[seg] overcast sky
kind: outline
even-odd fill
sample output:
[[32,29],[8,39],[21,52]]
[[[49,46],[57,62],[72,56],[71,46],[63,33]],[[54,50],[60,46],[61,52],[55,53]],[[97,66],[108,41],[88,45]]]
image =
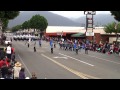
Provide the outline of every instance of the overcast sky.
[[[84,11],[50,11],[50,12],[61,15],[65,17],[72,18],[76,18],[80,17],[84,15]],[[110,11],[96,11],[96,14],[110,14]]]

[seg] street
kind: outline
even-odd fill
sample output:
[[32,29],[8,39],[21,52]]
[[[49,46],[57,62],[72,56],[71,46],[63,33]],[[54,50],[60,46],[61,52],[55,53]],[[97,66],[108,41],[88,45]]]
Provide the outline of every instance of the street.
[[51,55],[49,42],[43,41],[42,42],[42,47],[39,47],[38,40],[36,44],[37,52],[34,52],[33,48],[34,44],[34,42],[31,42],[29,49],[26,44],[25,46],[25,41],[13,41],[13,47],[15,47],[16,56],[16,60],[21,62],[23,66],[24,68],[25,66],[26,76],[31,77],[31,73],[34,72],[37,74],[38,79],[119,79],[120,77],[120,57],[116,55],[111,55],[99,53],[97,52],[89,51],[89,52],[88,56],[83,49],[80,53],[80,50],[77,56],[74,51],[67,51],[60,49],[58,44],[56,49],[55,47],[54,50],[53,55],[52,53]]

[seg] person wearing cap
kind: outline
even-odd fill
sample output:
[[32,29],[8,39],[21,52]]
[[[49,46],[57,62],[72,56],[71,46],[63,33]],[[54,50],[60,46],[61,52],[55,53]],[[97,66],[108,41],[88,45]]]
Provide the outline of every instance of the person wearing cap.
[[19,75],[21,68],[21,64],[22,63],[18,62],[14,64],[16,65],[13,67],[14,71],[14,79],[19,79]]

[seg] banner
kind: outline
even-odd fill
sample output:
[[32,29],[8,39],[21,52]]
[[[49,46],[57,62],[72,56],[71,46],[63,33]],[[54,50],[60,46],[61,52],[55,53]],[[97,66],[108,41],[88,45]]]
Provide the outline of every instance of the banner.
[[94,32],[86,32],[86,36],[94,36]]

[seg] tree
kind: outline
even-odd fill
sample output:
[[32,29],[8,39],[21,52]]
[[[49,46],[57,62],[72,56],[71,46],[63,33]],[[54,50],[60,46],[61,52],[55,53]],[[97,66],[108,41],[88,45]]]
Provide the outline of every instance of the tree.
[[5,31],[7,27],[9,22],[8,19],[3,18],[2,21],[3,22],[2,31],[3,33]]
[[18,11],[0,11],[0,18],[4,18],[9,19],[7,20],[13,19],[18,16],[20,12]]
[[30,20],[27,21],[25,21],[22,25],[22,29],[28,29],[29,32],[30,24]]
[[[13,19],[19,15],[19,11],[0,11],[0,20],[1,22],[0,23],[2,23],[2,27],[5,27],[3,26],[7,27],[8,23],[8,20]],[[4,26],[4,24],[5,24],[5,25]]]
[[11,31],[14,32],[15,32],[21,29],[22,25],[18,25],[13,27],[12,27]]
[[120,21],[120,11],[110,11],[113,16],[114,14],[114,18],[118,21]]
[[[5,29],[7,27],[8,23],[9,20],[12,19],[13,19],[19,15],[19,11],[0,11],[0,22],[1,26],[0,27],[1,29]],[[1,43],[2,45],[4,41],[3,40],[4,35],[2,33],[3,30],[1,30]]]
[[114,26],[116,25],[113,23],[109,23],[107,26],[106,24],[104,30],[106,33],[110,33],[110,34],[114,32],[115,30]]
[[44,30],[45,31],[48,25],[47,19],[45,17],[38,15],[34,15],[30,20],[30,27],[34,29],[34,30],[37,29],[42,33],[40,33],[41,35],[40,34],[41,38]]
[[118,33],[120,33],[120,23],[118,23],[117,28],[115,28],[116,24],[117,23],[112,22],[114,23],[111,23],[105,26],[104,31],[107,33],[111,33],[109,34],[114,33],[116,34],[116,43],[118,39]]

